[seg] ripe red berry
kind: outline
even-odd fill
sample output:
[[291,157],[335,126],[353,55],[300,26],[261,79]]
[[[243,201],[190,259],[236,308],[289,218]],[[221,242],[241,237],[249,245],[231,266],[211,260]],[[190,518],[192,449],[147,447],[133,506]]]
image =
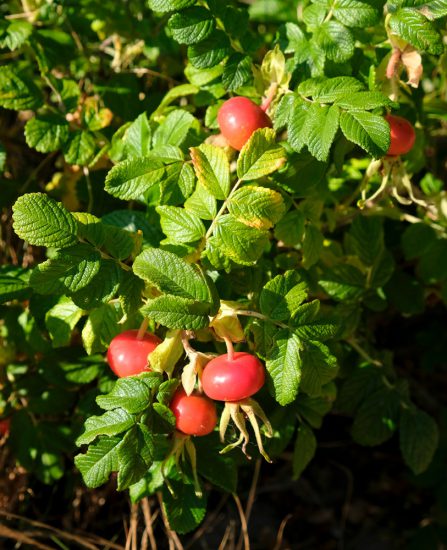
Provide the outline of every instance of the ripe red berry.
[[222,134],[233,148],[240,151],[254,131],[260,128],[268,127],[272,127],[272,122],[268,115],[257,105],[250,100],[244,97],[235,97],[226,101],[219,110],[217,118],[220,129]]
[[197,393],[194,393],[188,396],[182,388],[177,390],[171,402],[170,407],[176,418],[176,429],[185,434],[197,436],[204,436],[212,432],[217,422],[217,417],[215,404],[211,400],[204,396]]
[[408,153],[414,146],[416,136],[414,128],[409,121],[402,117],[388,114],[384,117],[388,121],[390,128],[390,144],[387,155],[392,156],[396,156]]
[[138,330],[129,330],[123,332],[112,339],[107,352],[107,360],[113,372],[119,377],[125,377],[138,374],[145,371],[149,370],[148,363],[148,355],[162,342],[155,334],[145,333],[141,339],[137,339]]
[[6,419],[4,419],[0,420],[0,437],[5,436],[9,433],[10,429],[10,419],[8,418]]
[[201,379],[203,390],[207,396],[215,400],[232,402],[242,400],[251,396],[261,389],[265,382],[265,372],[262,363],[254,356],[248,353],[242,352],[235,352],[232,360],[229,359],[227,354],[222,355],[211,360],[206,366]]

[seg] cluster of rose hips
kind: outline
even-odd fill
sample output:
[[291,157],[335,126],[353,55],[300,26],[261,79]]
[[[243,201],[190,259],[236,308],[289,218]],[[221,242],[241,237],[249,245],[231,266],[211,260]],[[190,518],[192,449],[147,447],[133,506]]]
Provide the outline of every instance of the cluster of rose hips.
[[[194,390],[189,396],[182,387],[176,391],[170,403],[170,408],[175,415],[177,431],[189,436],[205,436],[213,431],[217,423],[217,414],[214,400],[227,403],[221,421],[221,435],[223,438],[230,416],[234,421],[241,433],[241,438],[234,446],[249,440],[245,426],[245,414],[253,426],[261,453],[265,456],[254,416],[259,416],[268,427],[268,422],[258,404],[249,398],[260,390],[265,382],[265,372],[262,363],[254,356],[246,352],[230,352],[211,359],[204,368],[200,381],[202,392]],[[139,330],[128,330],[118,335],[111,341],[107,354],[108,363],[115,374],[119,377],[135,375],[151,369],[147,358],[162,341],[156,336],[149,333],[139,334]]]

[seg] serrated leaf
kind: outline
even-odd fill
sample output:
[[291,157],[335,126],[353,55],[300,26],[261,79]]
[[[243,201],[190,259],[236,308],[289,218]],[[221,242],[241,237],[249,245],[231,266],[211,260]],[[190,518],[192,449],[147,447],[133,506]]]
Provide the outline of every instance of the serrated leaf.
[[338,371],[336,358],[332,355],[327,347],[319,342],[306,342],[306,345],[301,353],[302,369],[301,390],[313,397],[321,395],[322,387],[336,376]]
[[204,495],[200,498],[196,495],[193,480],[183,472],[183,477],[178,476],[174,479],[170,479],[173,491],[173,495],[167,488],[165,484],[162,489],[163,499],[163,507],[167,517],[171,529],[181,534],[194,530],[201,522],[205,516],[206,512],[206,499]]
[[297,336],[287,330],[283,329],[276,334],[274,344],[272,348],[267,355],[266,368],[271,379],[273,394],[277,402],[283,406],[294,401],[297,394],[301,378],[301,345]]
[[129,158],[133,158],[144,157],[150,153],[151,143],[151,130],[147,116],[145,112],[142,112],[132,123],[127,129],[123,139],[126,153]]
[[328,78],[324,77],[314,78],[303,81],[298,88],[298,93],[304,97],[311,97],[321,103],[331,103],[341,98],[349,96],[354,93],[364,90],[364,85],[358,80],[355,77],[341,77]]
[[96,488],[105,483],[108,479],[111,473],[118,469],[118,459],[116,451],[117,445],[121,442],[121,438],[115,437],[102,437],[95,443],[89,446],[87,453],[77,455],[74,460],[76,466],[82,474],[85,484],[90,488]]
[[88,285],[93,278],[99,271],[101,257],[99,251],[87,244],[82,243],[71,247],[60,250],[56,256],[36,266],[30,278],[30,284],[35,291],[41,294],[68,294],[76,292]]
[[155,452],[155,437],[144,424],[138,424],[127,432],[117,450],[118,461],[119,465],[118,470],[117,489],[120,491],[128,488],[143,477],[152,463]]
[[298,479],[314,456],[317,448],[317,442],[314,433],[306,424],[302,423],[299,427],[294,447],[292,462],[293,474],[293,479]]
[[111,225],[103,224],[104,230],[104,240],[103,247],[111,256],[119,260],[123,260],[129,257],[134,250],[137,236],[133,236],[130,232]]
[[425,3],[425,1],[419,11],[426,17],[430,20],[441,18],[447,16],[447,5],[445,0],[432,0],[432,1]]
[[78,306],[83,309],[92,309],[110,301],[117,294],[121,280],[123,271],[115,261],[111,260],[102,260],[98,272],[89,283],[87,286],[72,294],[72,300]]
[[101,249],[105,239],[104,227],[100,219],[90,213],[82,212],[75,212],[71,214],[76,220],[78,229],[77,233],[79,238],[88,242]]
[[342,301],[356,300],[365,292],[366,284],[366,276],[355,267],[349,264],[341,264],[325,271],[319,281],[320,286],[326,291],[328,295],[337,300]]
[[304,214],[298,210],[292,210],[285,215],[278,223],[275,227],[274,233],[276,239],[283,242],[287,246],[295,246],[301,242],[304,234],[305,220]]
[[212,433],[207,437],[197,437],[194,442],[197,454],[197,469],[200,475],[204,477],[214,485],[227,492],[231,493],[235,493],[237,488],[238,471],[236,462],[233,457],[227,454],[219,454],[222,446],[216,433]]
[[242,86],[248,81],[252,74],[252,61],[249,56],[236,52],[230,56],[225,65],[224,71],[222,75],[222,83],[228,91],[232,91],[236,90]]
[[208,144],[203,144],[198,147],[190,149],[191,158],[193,163],[195,172],[200,184],[212,194],[217,199],[222,200],[226,198],[230,190],[230,168],[228,159],[224,151],[219,147]]
[[118,292],[120,303],[123,310],[127,318],[128,317],[134,315],[136,311],[138,311],[142,304],[142,296],[145,286],[145,282],[131,272],[127,272],[122,273],[122,280]]
[[271,189],[263,187],[251,185],[247,185],[235,191],[231,196],[227,203],[229,212],[239,221],[251,227],[259,229],[269,229],[281,219],[285,212],[286,207],[281,194]]
[[367,152],[376,158],[384,156],[388,150],[390,141],[390,134],[388,122],[383,117],[367,112],[352,112],[342,112],[340,120],[340,126],[343,133],[347,139],[360,146]]
[[294,271],[288,271],[283,275],[278,275],[266,284],[262,290],[260,296],[260,308],[262,313],[272,319],[280,321],[290,319],[295,313],[307,296],[307,286],[305,282],[300,281],[299,275]]
[[200,183],[198,183],[194,192],[186,201],[184,204],[185,209],[193,213],[202,219],[208,220],[212,220],[215,218],[217,211],[217,205],[216,200],[212,194],[207,190],[205,186]]
[[210,301],[210,296],[208,287],[201,273],[191,265],[186,262],[173,253],[157,249],[145,249],[135,260],[133,267],[135,274],[154,285],[162,292],[190,300],[195,300],[199,302],[205,302]]
[[19,197],[13,207],[13,211],[14,229],[18,236],[33,245],[59,248],[68,247],[77,243],[77,228],[76,223],[72,216],[62,205],[43,193],[29,193]]
[[24,298],[31,294],[32,292],[27,281],[22,279],[19,275],[15,276],[12,274],[6,274],[4,275],[0,273],[0,304],[2,304],[12,300]]
[[255,131],[242,149],[237,164],[237,177],[243,181],[258,179],[275,171],[283,165],[286,159],[284,150],[282,146],[276,143],[276,134],[274,130],[269,128],[263,128]]
[[305,227],[304,237],[302,245],[303,255],[303,265],[307,270],[313,265],[318,262],[321,253],[323,248],[324,237],[320,230],[313,224],[310,224]]
[[42,99],[42,94],[33,81],[16,71],[12,65],[0,66],[0,106],[9,109],[18,110],[35,109],[40,106]]
[[268,242],[268,232],[255,229],[248,226],[240,222],[231,215],[224,215],[218,221],[215,227],[214,234],[208,241],[207,246],[215,246],[225,255],[235,262],[244,265],[251,265],[255,263],[263,253],[264,249]]
[[65,346],[69,344],[71,339],[71,335],[74,328],[83,315],[83,311],[70,299],[63,296],[56,305],[49,309],[45,316],[45,323],[51,338],[53,347],[55,348]]
[[334,17],[341,23],[349,27],[367,27],[376,24],[379,16],[378,10],[373,6],[365,2],[357,0],[338,0],[332,8]]
[[158,147],[166,145],[180,146],[185,140],[191,127],[195,120],[192,114],[184,110],[177,109],[171,112],[167,116],[154,132],[153,141],[153,146]]
[[308,110],[306,116],[302,130],[307,148],[314,157],[321,161],[326,161],[329,155],[330,149],[338,129],[340,113],[339,109],[335,104],[330,107],[320,105],[314,102]]
[[333,20],[327,21],[318,26],[314,34],[314,39],[324,52],[326,54],[327,58],[337,63],[342,63],[351,58],[354,53],[355,42],[352,33],[343,25]]
[[117,380],[111,392],[105,395],[99,395],[96,399],[97,404],[104,410],[111,410],[121,408],[130,413],[139,413],[146,409],[149,405],[151,400],[150,390],[144,382],[135,377],[126,377]]
[[163,231],[169,240],[173,242],[188,243],[192,243],[201,239],[205,234],[205,227],[199,217],[183,208],[171,206],[158,206],[156,209],[160,216],[160,223]]
[[192,45],[188,47],[188,59],[195,68],[203,69],[213,67],[221,62],[231,51],[230,44],[226,34],[218,30],[212,32],[206,39],[197,44]]
[[431,463],[434,454],[438,446],[439,438],[439,430],[437,425],[433,418],[423,411],[415,408],[405,408],[402,413],[400,421],[400,448],[405,462],[410,467],[414,474],[418,475],[425,471]]
[[148,4],[149,8],[157,12],[163,12],[176,11],[190,6],[194,4],[196,0],[148,0]]
[[120,326],[117,322],[121,319],[122,314],[118,305],[113,303],[109,303],[92,310],[82,331],[82,338],[85,349],[89,355],[93,353],[97,353],[105,351],[112,338],[120,332]]
[[387,388],[382,388],[367,397],[357,411],[352,428],[352,436],[355,441],[362,445],[371,446],[378,445],[390,439],[396,428],[398,417],[400,402],[400,396],[395,392]]
[[67,121],[62,117],[56,115],[49,114],[33,117],[25,124],[25,135],[27,144],[42,153],[51,152],[60,149],[68,138],[69,134],[69,127]]
[[389,27],[392,33],[405,40],[417,49],[423,51],[436,55],[440,55],[443,51],[442,38],[436,28],[435,24],[427,19],[421,12],[413,8],[401,8],[396,12],[391,14],[389,21]]
[[161,236],[161,232],[144,212],[132,210],[113,210],[102,217],[102,223],[115,226],[134,234],[142,232],[143,241],[144,245],[158,246]]
[[372,266],[378,259],[382,253],[384,248],[384,240],[382,220],[377,217],[370,217],[359,215],[353,221],[349,233],[349,243],[352,248],[353,253],[358,256],[365,265]]
[[[170,403],[176,390],[179,385],[179,379],[171,379],[163,382],[160,386],[156,397],[158,402],[168,407]],[[175,331],[179,333],[181,331]]]
[[339,392],[336,403],[337,409],[346,414],[353,415],[366,397],[382,387],[382,383],[380,369],[370,365],[356,368],[343,383]]
[[210,11],[202,7],[194,6],[173,14],[168,22],[168,27],[171,31],[174,39],[181,44],[191,45],[203,41],[214,30],[215,20]]
[[372,91],[360,91],[342,96],[335,101],[335,104],[341,108],[350,111],[359,111],[372,110],[381,107],[393,105],[390,99],[380,92]]
[[190,196],[194,188],[195,182],[194,171],[191,165],[185,162],[176,162],[167,166],[165,175],[160,183],[160,204],[179,205],[184,203],[186,199]]
[[296,405],[296,410],[299,415],[314,428],[319,429],[322,425],[324,416],[332,409],[332,403],[326,396],[316,397],[311,397],[305,394],[301,393],[297,396]]
[[164,295],[148,301],[141,309],[142,314],[167,327],[173,329],[196,330],[207,327],[209,323],[210,304],[199,302],[179,296]]
[[68,139],[64,141],[63,146],[64,156],[67,163],[75,165],[88,165],[94,155],[96,147],[95,137],[90,132],[84,131],[75,131],[69,134]]
[[164,165],[160,161],[156,160],[151,157],[143,157],[126,160],[114,166],[108,173],[105,182],[105,190],[110,194],[118,198],[125,200],[140,199],[143,194],[154,185],[160,182],[164,175],[165,171]]
[[6,20],[0,21],[0,48],[7,48],[12,51],[22,46],[26,41],[33,31],[33,27],[31,23],[27,21],[15,20]]
[[97,436],[102,435],[113,436],[121,433],[132,427],[135,423],[135,417],[131,415],[122,409],[114,409],[116,410],[109,411],[100,416],[90,416],[85,422],[84,433],[77,438],[77,445],[90,444]]

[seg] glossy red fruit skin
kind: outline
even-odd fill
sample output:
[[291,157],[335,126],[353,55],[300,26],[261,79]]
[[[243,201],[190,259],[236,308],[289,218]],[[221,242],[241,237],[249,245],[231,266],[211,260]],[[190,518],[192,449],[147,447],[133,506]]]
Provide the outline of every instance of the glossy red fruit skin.
[[265,371],[261,362],[254,356],[248,353],[242,352],[234,352],[233,361],[228,361],[228,354],[222,355],[211,360],[204,369],[201,381],[203,390],[206,395],[214,400],[230,402],[239,401],[247,398],[253,395],[262,388],[265,382]]
[[240,151],[255,130],[266,127],[272,127],[272,122],[268,115],[257,105],[250,100],[244,97],[235,97],[226,101],[221,107],[218,113],[217,119],[222,134],[233,148]]
[[390,126],[390,145],[386,155],[391,156],[396,156],[408,153],[414,146],[416,135],[414,128],[408,120],[402,117],[388,114],[385,117]]
[[10,429],[10,419],[8,418],[6,419],[4,419],[0,420],[0,437],[3,436],[5,436],[9,433]]
[[217,422],[217,416],[215,404],[209,399],[201,394],[195,393],[188,396],[182,388],[177,390],[171,402],[170,407],[176,418],[176,429],[186,435],[203,436],[207,435],[213,431]]
[[112,371],[119,377],[125,377],[138,374],[149,370],[147,356],[162,342],[155,334],[145,333],[142,339],[137,339],[138,330],[129,330],[121,333],[111,340],[107,353],[107,360]]

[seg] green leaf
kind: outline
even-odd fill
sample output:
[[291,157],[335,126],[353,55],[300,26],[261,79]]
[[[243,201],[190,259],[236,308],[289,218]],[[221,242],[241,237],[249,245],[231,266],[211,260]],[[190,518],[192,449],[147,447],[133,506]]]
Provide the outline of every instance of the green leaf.
[[199,302],[204,302],[211,301],[209,290],[203,275],[196,269],[173,253],[157,249],[146,249],[134,260],[133,269],[136,275],[156,286],[160,291],[190,300],[195,300]]
[[394,391],[387,388],[382,388],[367,397],[357,411],[352,428],[352,436],[355,441],[361,445],[370,446],[378,445],[390,439],[397,425],[400,402],[399,395]]
[[30,280],[30,284],[35,291],[41,294],[56,294],[73,293],[87,286],[100,269],[100,263],[101,257],[99,251],[87,244],[82,243],[59,251],[55,257],[37,265],[32,274]]
[[131,272],[125,271],[127,272],[122,273],[122,278],[118,292],[120,303],[126,317],[133,316],[137,310],[138,311],[142,304],[142,295],[146,284],[139,278]]
[[198,473],[217,487],[229,493],[235,493],[237,489],[238,470],[236,462],[233,457],[228,454],[220,454],[222,445],[216,433],[213,433],[206,437],[197,437],[194,442],[197,454],[197,467]]
[[225,65],[224,71],[222,75],[222,83],[228,91],[232,91],[236,90],[245,84],[250,78],[252,74],[252,60],[249,56],[236,52],[230,56]]
[[127,129],[123,139],[127,156],[132,159],[140,157],[144,157],[150,153],[151,143],[151,130],[147,116],[143,111]]
[[441,18],[447,16],[447,6],[445,0],[433,0],[427,3],[423,3],[421,9],[420,7],[420,12],[424,14],[427,19],[431,20]]
[[316,158],[321,161],[327,160],[333,142],[338,129],[340,112],[338,107],[335,104],[330,107],[320,105],[315,103],[308,109],[302,131],[305,136],[305,143],[310,153]]
[[162,12],[177,11],[192,5],[195,3],[195,0],[148,0],[148,4],[149,8],[157,12]]
[[171,379],[164,381],[160,386],[156,398],[158,402],[168,407],[170,403],[176,390],[179,385],[179,379]]
[[287,320],[294,316],[299,307],[307,297],[307,284],[301,281],[297,271],[288,271],[283,275],[278,275],[267,283],[261,291],[260,300],[260,308],[262,313],[272,319],[279,321]]
[[357,92],[364,90],[364,86],[357,78],[343,76],[341,77],[328,78],[324,77],[314,78],[303,81],[298,88],[298,93],[304,97],[311,97],[320,103],[331,103],[341,98],[348,97]]
[[68,140],[64,142],[63,147],[65,159],[68,164],[87,166],[92,159],[96,148],[95,138],[90,132],[84,131],[75,131],[68,136]]
[[324,289],[327,294],[333,298],[342,302],[352,300],[357,300],[365,292],[366,284],[366,278],[364,274],[355,267],[349,264],[340,264],[324,271],[318,284]]
[[69,344],[71,339],[71,335],[74,328],[83,315],[83,311],[70,299],[62,296],[58,303],[47,312],[45,318],[45,323],[51,338],[53,347],[55,348],[65,346]]
[[33,81],[15,71],[12,65],[0,66],[0,106],[9,109],[18,110],[35,109],[39,107],[42,101],[42,94]]
[[305,227],[304,237],[302,245],[303,255],[303,265],[307,270],[313,265],[318,262],[321,253],[323,249],[324,236],[318,228],[314,224],[310,224]]
[[314,433],[306,424],[302,423],[299,427],[294,447],[292,462],[293,474],[293,479],[298,479],[314,456],[317,448],[317,442]]
[[353,56],[355,43],[352,33],[343,25],[333,20],[327,21],[319,25],[314,33],[314,39],[324,52],[326,54],[327,58],[337,63],[342,63],[348,60]]
[[118,472],[117,489],[120,491],[128,488],[133,484],[140,480],[146,473],[148,469],[152,464],[155,451],[155,437],[144,424],[138,424],[126,433],[121,443],[117,448],[117,452],[119,465]]
[[407,408],[402,411],[400,426],[400,446],[403,457],[407,465],[410,467],[414,474],[419,475],[427,469],[431,462],[438,446],[439,438],[439,431],[436,423],[433,418],[423,411],[416,408]]
[[135,377],[122,378],[117,380],[111,392],[105,395],[99,395],[96,399],[97,404],[104,410],[109,410],[121,408],[130,413],[139,413],[146,409],[149,405],[151,400],[150,390],[144,382]]
[[205,186],[200,183],[198,183],[194,193],[188,198],[184,204],[185,209],[202,219],[208,220],[212,220],[215,218],[217,211],[217,205],[216,200],[213,195],[209,192]]
[[247,185],[237,190],[231,196],[228,202],[228,210],[237,220],[251,227],[259,229],[269,229],[279,221],[284,214],[286,209],[282,195],[273,189],[252,185]]
[[88,354],[97,353],[105,351],[112,338],[118,334],[121,330],[118,322],[122,315],[118,304],[109,303],[92,310],[82,331],[82,338],[84,346]]
[[312,342],[306,342],[306,345],[301,353],[302,371],[301,390],[313,397],[321,395],[322,387],[336,376],[338,371],[336,358],[332,356],[327,346],[318,342],[314,341]]
[[369,4],[358,0],[337,0],[332,8],[334,17],[341,23],[349,27],[359,27],[364,28],[376,24],[379,17],[379,13],[377,9]]
[[166,236],[173,242],[188,243],[192,243],[201,239],[205,234],[205,227],[199,217],[183,208],[168,206],[160,206],[155,208],[160,216],[160,221],[162,229]]
[[222,200],[226,198],[230,190],[230,168],[228,159],[224,151],[219,147],[207,144],[203,144],[198,147],[190,149],[191,158],[193,163],[195,172],[200,184],[217,199]]
[[158,147],[164,145],[180,146],[185,140],[191,127],[195,120],[193,116],[187,111],[178,109],[171,112],[169,114],[154,132],[153,143],[154,147]]
[[350,239],[349,241],[353,254],[357,255],[364,264],[368,266],[372,266],[382,254],[384,247],[384,241],[382,221],[379,217],[371,217],[359,215],[352,222],[349,234]]
[[108,253],[113,257],[119,260],[123,260],[129,257],[134,250],[136,242],[136,236],[133,236],[130,232],[111,225],[104,224],[104,242],[103,246]]
[[160,183],[160,204],[180,205],[184,203],[186,198],[190,196],[194,188],[195,182],[194,171],[191,165],[185,162],[176,162],[166,167],[166,172],[165,176]]
[[87,453],[77,455],[74,459],[75,464],[81,473],[85,484],[90,488],[96,488],[105,483],[108,479],[111,473],[118,469],[118,459],[116,449],[122,438],[114,437],[101,437],[97,442],[89,446]]
[[32,292],[27,281],[21,278],[19,272],[15,277],[12,273],[4,274],[0,273],[0,304],[2,304],[12,300],[19,299],[23,298],[27,296]]
[[226,34],[219,30],[215,30],[204,40],[197,44],[194,44],[188,47],[188,59],[195,68],[202,69],[213,67],[221,62],[231,51],[230,44]]
[[142,231],[143,241],[144,245],[148,245],[155,246],[159,244],[159,240],[161,236],[161,232],[154,225],[149,218],[144,212],[132,210],[113,210],[101,218],[104,224],[115,226],[134,234]]
[[364,400],[370,395],[382,387],[382,383],[380,369],[368,364],[368,365],[357,367],[353,371],[342,384],[336,401],[337,409],[346,414],[353,415]]
[[43,153],[59,150],[68,138],[69,134],[69,127],[67,121],[62,117],[52,114],[48,114],[34,117],[27,122],[25,126],[25,136],[28,145]]
[[272,383],[273,394],[277,402],[283,406],[294,401],[297,394],[301,378],[301,346],[300,341],[297,336],[287,330],[283,329],[276,334],[274,344],[267,356],[266,367]]
[[131,415],[122,409],[114,409],[116,410],[109,411],[100,416],[90,416],[85,422],[85,429],[83,434],[79,436],[76,442],[78,446],[91,443],[97,436],[102,435],[113,436],[121,433],[132,427],[135,423],[135,417]]
[[27,21],[13,20],[6,20],[0,21],[0,48],[7,48],[12,51],[22,46],[26,41],[33,31],[33,27],[31,23]]
[[210,11],[202,7],[194,6],[172,15],[168,22],[168,27],[171,31],[174,39],[181,44],[191,45],[200,42],[209,36],[210,33],[214,30],[215,22],[214,18]]
[[274,130],[269,128],[263,128],[255,131],[242,149],[237,164],[237,172],[238,178],[244,181],[258,179],[275,171],[283,165],[286,159],[284,150],[281,145],[277,144],[275,140],[276,134]]
[[43,193],[29,193],[19,197],[13,207],[13,211],[14,229],[18,236],[33,245],[59,248],[68,247],[77,243],[77,225],[71,214],[63,207],[61,203],[56,202],[47,195]]
[[318,429],[321,428],[324,416],[332,409],[332,402],[325,396],[315,397],[311,397],[302,393],[300,393],[297,398],[296,403],[296,410],[299,415],[314,428]]
[[341,108],[350,111],[359,111],[372,110],[380,107],[389,106],[393,104],[390,99],[380,92],[372,91],[359,91],[342,96],[335,101],[335,104]]
[[78,229],[77,233],[79,238],[89,242],[100,249],[103,246],[105,238],[104,226],[99,218],[89,213],[83,212],[75,212],[71,214],[76,220]]
[[285,215],[278,223],[275,227],[274,233],[276,239],[283,242],[287,246],[295,246],[301,242],[304,234],[305,218],[304,214],[298,210],[292,210]]
[[203,495],[200,499],[195,493],[194,484],[192,478],[183,471],[183,475],[170,480],[173,492],[173,495],[164,484],[162,489],[163,501],[163,507],[167,517],[171,529],[180,534],[186,533],[195,529],[201,522],[204,518],[206,513],[206,499]]
[[212,237],[208,239],[207,246],[215,246],[225,255],[235,262],[244,265],[251,265],[255,263],[262,254],[268,242],[268,232],[255,229],[248,226],[240,222],[231,215],[224,215],[218,220]]
[[143,194],[154,185],[160,182],[164,175],[165,169],[161,162],[150,157],[145,157],[141,158],[135,158],[126,160],[114,166],[108,173],[105,182],[105,190],[110,194],[118,198],[125,200],[140,199]]
[[99,270],[87,286],[72,294],[72,300],[76,305],[85,310],[92,309],[110,301],[115,296],[118,291],[121,281],[123,275],[123,271],[115,261],[111,260],[101,260]]
[[173,329],[196,330],[207,327],[209,323],[210,304],[199,302],[179,296],[164,295],[148,301],[141,309],[141,313],[166,327]]
[[403,8],[391,14],[389,21],[389,27],[392,33],[405,40],[417,49],[435,55],[440,55],[443,51],[442,37],[436,28],[435,24],[427,19],[425,15],[416,9],[412,8]]
[[390,134],[389,125],[383,117],[369,112],[358,112],[352,111],[350,112],[342,112],[340,120],[340,126],[344,135],[350,141],[360,146],[367,152],[376,158],[384,156],[389,148],[390,138]]

